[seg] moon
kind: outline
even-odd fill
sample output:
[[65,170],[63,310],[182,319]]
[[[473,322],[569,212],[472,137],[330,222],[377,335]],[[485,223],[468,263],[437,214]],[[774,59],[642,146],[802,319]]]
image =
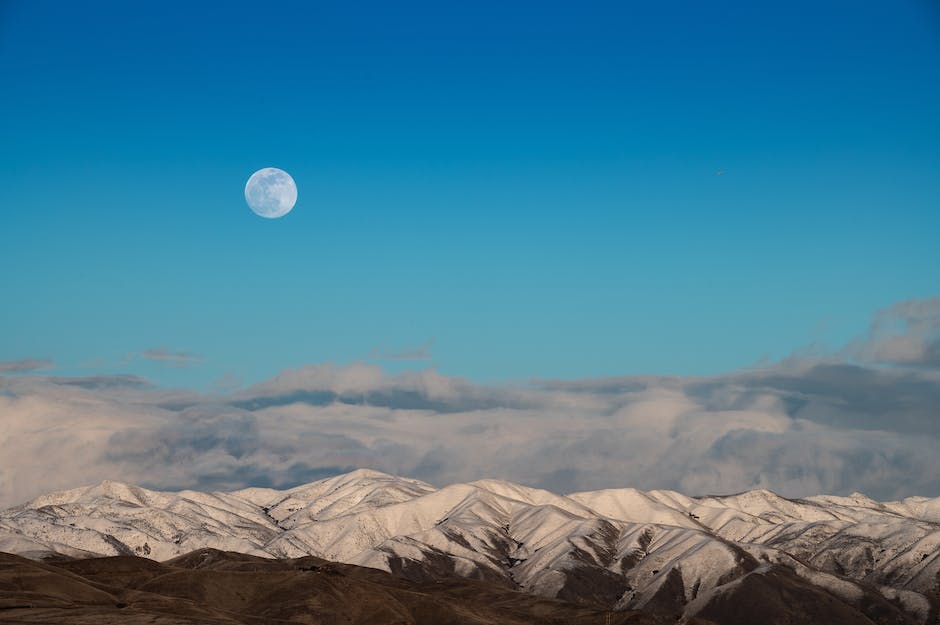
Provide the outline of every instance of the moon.
[[286,172],[280,169],[272,167],[267,167],[254,172],[247,181],[245,188],[245,197],[248,205],[254,213],[264,218],[273,219],[282,217],[292,210],[296,202],[297,196],[297,187],[292,177]]

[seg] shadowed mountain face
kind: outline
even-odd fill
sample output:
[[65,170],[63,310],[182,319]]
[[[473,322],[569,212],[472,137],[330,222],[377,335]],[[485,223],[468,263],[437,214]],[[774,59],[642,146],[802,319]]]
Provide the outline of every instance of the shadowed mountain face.
[[261,557],[237,562],[277,564],[311,556],[386,572],[410,583],[437,589],[468,579],[582,606],[589,610],[638,610],[676,622],[703,618],[726,625],[758,623],[841,623],[935,625],[940,603],[940,500],[914,497],[898,502],[876,502],[861,495],[786,499],[764,489],[723,497],[688,497],[672,491],[607,490],[560,495],[495,479],[440,487],[363,469],[285,491],[258,488],[232,492],[160,492],[116,482],[48,494],[0,513],[0,549],[35,559],[139,555],[181,568],[188,560],[173,560],[186,553],[209,548]]
[[[606,613],[558,601],[536,597],[484,582],[452,579],[442,583],[416,584],[374,569],[331,563],[312,557],[289,560],[273,560],[216,550],[200,550],[163,563],[130,556],[39,563],[9,554],[0,554],[0,623],[68,623],[72,625],[147,624],[252,625],[271,624],[452,625],[606,623]],[[617,625],[665,625],[665,620],[638,612],[611,613],[610,623]]]

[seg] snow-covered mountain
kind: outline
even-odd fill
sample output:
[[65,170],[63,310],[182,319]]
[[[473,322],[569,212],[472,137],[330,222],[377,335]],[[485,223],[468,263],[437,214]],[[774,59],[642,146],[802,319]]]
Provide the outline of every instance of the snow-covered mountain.
[[438,487],[365,469],[284,491],[255,488],[226,493],[160,492],[116,482],[48,494],[0,513],[0,550],[38,559],[53,554],[83,557],[134,553],[162,561],[204,547],[279,558],[309,555],[390,571],[420,581],[454,575],[495,581],[540,595],[615,608],[639,608],[683,618],[696,615],[719,622],[735,622],[730,613],[751,602],[756,610],[804,604],[831,611],[806,618],[822,622],[937,623],[940,604],[940,500],[915,497],[882,504],[859,494],[846,497],[821,496],[793,501],[762,489],[724,497],[689,497],[673,491],[606,490],[560,495],[495,479]]

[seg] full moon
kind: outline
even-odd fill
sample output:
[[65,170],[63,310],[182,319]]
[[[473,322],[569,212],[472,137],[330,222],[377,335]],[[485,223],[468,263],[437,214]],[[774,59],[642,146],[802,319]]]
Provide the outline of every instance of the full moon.
[[272,219],[282,217],[292,210],[297,198],[297,188],[293,179],[288,173],[278,168],[268,167],[259,170],[252,174],[245,185],[245,196],[247,203],[253,212],[262,217]]

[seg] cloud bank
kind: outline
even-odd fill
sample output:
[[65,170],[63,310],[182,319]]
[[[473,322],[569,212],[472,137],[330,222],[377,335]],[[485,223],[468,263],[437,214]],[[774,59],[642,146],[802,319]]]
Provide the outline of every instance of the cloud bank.
[[134,376],[71,378],[44,376],[0,376],[0,507],[18,503],[43,492],[112,478],[163,488],[233,489],[250,485],[285,487],[364,466],[439,484],[494,476],[561,492],[612,487],[665,488],[692,494],[729,493],[762,486],[789,496],[860,491],[880,499],[940,495],[940,374],[933,352],[940,323],[940,298],[902,303],[878,314],[869,334],[832,360],[794,358],[765,368],[707,377],[635,376],[580,380],[536,380],[518,384],[482,385],[429,370],[392,374],[373,364],[313,365],[288,371],[252,387],[230,394],[206,394],[157,388]]

